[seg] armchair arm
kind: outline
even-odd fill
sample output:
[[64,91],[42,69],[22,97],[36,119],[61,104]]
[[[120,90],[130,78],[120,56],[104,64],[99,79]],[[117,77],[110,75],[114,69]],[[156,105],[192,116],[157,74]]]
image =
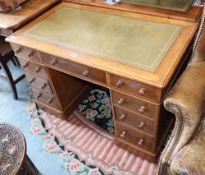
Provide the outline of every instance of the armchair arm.
[[170,92],[168,97],[164,101],[165,108],[169,111],[175,114],[176,120],[174,128],[170,138],[161,156],[160,161],[159,174],[172,174],[170,171],[170,163],[176,153],[185,145],[189,142],[198,127],[202,117],[204,113],[205,99],[205,77],[204,79],[205,71],[205,61],[200,61],[202,62],[193,63],[189,65],[183,74]]
[[178,152],[173,159],[170,166],[171,171],[175,174],[186,175],[201,175],[205,174],[205,166],[204,168],[205,162],[205,121],[201,122],[201,123],[199,128],[191,141]]

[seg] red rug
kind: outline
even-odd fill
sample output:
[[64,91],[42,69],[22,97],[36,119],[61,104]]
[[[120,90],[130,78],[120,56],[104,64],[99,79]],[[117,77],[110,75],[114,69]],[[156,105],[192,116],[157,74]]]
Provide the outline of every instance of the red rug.
[[153,175],[157,174],[157,170],[158,166],[143,159],[120,148],[114,144],[113,137],[106,132],[84,118],[78,112],[74,112],[67,121],[58,118],[43,111],[39,111],[38,114],[33,104],[27,111],[31,114],[32,118],[31,122],[32,126],[31,130],[33,134],[41,135],[45,140],[44,148],[49,152],[59,154],[59,156],[62,156],[62,162],[64,166],[67,170],[68,174],[77,175]]

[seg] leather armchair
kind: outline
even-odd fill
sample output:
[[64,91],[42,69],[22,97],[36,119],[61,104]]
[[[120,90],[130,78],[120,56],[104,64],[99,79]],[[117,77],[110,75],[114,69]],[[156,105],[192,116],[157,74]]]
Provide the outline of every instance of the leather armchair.
[[174,114],[176,118],[175,126],[168,142],[160,158],[159,168],[158,175],[205,175],[205,123],[204,118],[205,114],[205,33],[204,14],[203,19],[200,28],[197,41],[196,46],[193,53],[191,61],[186,69],[180,78],[170,92],[168,96],[164,101],[164,105],[166,109]]

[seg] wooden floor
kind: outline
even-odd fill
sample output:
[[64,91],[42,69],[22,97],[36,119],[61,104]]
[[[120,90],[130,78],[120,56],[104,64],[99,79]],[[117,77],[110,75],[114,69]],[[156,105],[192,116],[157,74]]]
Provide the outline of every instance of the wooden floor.
[[[64,168],[60,166],[60,158],[53,154],[48,153],[44,151],[42,145],[43,145],[43,141],[41,137],[32,135],[30,131],[30,117],[25,111],[26,108],[28,104],[27,102],[28,100],[28,84],[26,80],[24,78],[24,80],[20,82],[17,86],[19,96],[19,100],[18,101],[14,100],[13,99],[11,91],[7,82],[3,80],[0,80],[0,122],[5,122],[10,123],[20,128],[24,135],[26,139],[27,145],[27,154],[40,172],[39,174],[48,175],[66,175]],[[11,68],[14,75],[16,78],[21,73],[20,69],[15,67],[11,64],[9,64],[10,69]],[[2,74],[2,70],[0,68],[0,74]]]

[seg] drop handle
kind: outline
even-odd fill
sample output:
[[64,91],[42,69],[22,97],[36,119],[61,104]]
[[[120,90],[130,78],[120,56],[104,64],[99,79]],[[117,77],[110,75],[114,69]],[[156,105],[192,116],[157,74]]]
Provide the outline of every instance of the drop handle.
[[35,77],[34,77],[28,82],[31,84],[35,81]]
[[48,104],[51,104],[53,100],[53,98],[49,98],[47,101]]
[[144,113],[146,111],[146,107],[145,106],[141,106],[140,105],[139,110],[140,113]]
[[22,51],[22,47],[18,47],[15,51],[15,53],[20,53]]
[[144,140],[143,139],[139,139],[138,144],[139,145],[143,145],[144,144]]
[[145,123],[144,122],[140,122],[138,125],[138,128],[142,129],[145,125]]
[[44,89],[47,85],[47,83],[45,83],[39,87],[41,88],[39,89]]
[[41,71],[41,67],[37,67],[35,70],[35,73],[39,73]]
[[39,99],[37,98],[41,97],[41,93],[40,93],[34,97],[36,98],[34,99]]
[[123,121],[126,119],[126,115],[123,113],[122,115],[121,113],[120,120]]
[[29,52],[27,55],[28,57],[32,57],[34,55],[33,51]]
[[29,66],[29,63],[27,62],[21,67],[25,68]]
[[49,63],[53,66],[55,66],[57,62],[57,61],[58,60],[54,59]]
[[88,76],[90,73],[91,72],[87,69],[83,72],[83,76]]
[[119,80],[116,84],[116,85],[119,89],[123,84],[123,81],[121,80]]
[[144,88],[140,88],[138,92],[139,94],[139,95],[143,96],[145,93],[146,89]]
[[124,99],[122,98],[121,98],[118,100],[118,104],[121,105],[124,103]]
[[122,131],[122,133],[120,135],[121,138],[124,138],[126,135],[126,131]]

